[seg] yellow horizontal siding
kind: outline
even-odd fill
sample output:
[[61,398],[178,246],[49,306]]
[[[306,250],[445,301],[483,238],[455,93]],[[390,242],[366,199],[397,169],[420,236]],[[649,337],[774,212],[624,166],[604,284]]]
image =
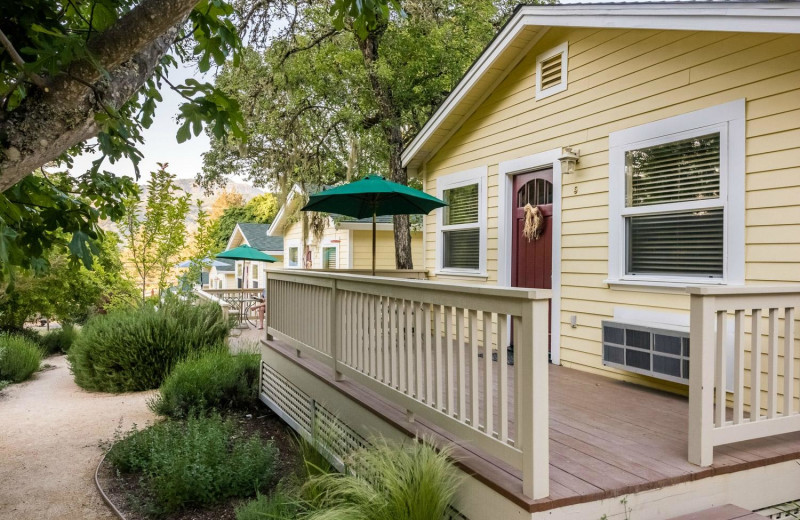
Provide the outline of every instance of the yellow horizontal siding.
[[[511,253],[497,251],[498,193],[498,163],[558,147],[573,146],[581,150],[578,173],[562,178],[562,264],[561,357],[563,364],[606,373],[658,387],[678,390],[682,387],[602,367],[600,357],[601,321],[613,317],[614,309],[623,307],[686,314],[689,299],[686,295],[609,288],[603,281],[608,277],[608,136],[612,132],[738,99],[746,98],[746,208],[730,211],[745,211],[746,283],[800,283],[800,36],[788,35],[640,30],[552,28],[424,165],[424,188],[435,195],[437,177],[481,166],[488,166],[488,198],[487,283],[496,283],[498,258]],[[534,88],[536,55],[565,41],[569,42],[568,86],[565,92],[537,101]],[[435,266],[436,218],[426,219],[425,265],[430,270]],[[569,325],[571,315],[577,320],[577,329]]]

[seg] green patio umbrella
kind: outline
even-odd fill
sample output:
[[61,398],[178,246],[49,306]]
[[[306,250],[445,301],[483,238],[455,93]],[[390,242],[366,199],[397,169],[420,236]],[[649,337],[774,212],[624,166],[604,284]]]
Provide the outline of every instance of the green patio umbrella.
[[311,195],[308,203],[303,207],[301,211],[317,211],[340,214],[360,219],[372,217],[372,274],[375,275],[376,241],[376,219],[377,215],[428,214],[433,210],[447,205],[444,201],[420,191],[401,184],[389,181],[378,175],[371,175],[359,180]]
[[[268,262],[272,263],[277,261],[277,259],[254,248],[248,245],[242,245],[235,248],[218,254],[215,258],[223,258],[232,260],[253,261]],[[244,277],[246,280],[247,266],[245,262],[244,273]]]

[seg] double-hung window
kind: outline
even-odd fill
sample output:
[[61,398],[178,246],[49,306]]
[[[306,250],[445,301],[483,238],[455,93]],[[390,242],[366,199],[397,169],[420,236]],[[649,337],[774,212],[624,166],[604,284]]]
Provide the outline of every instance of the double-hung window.
[[287,256],[286,267],[291,268],[295,268],[300,267],[300,260],[299,256],[300,252],[299,242],[294,244],[289,244],[287,250]]
[[437,271],[444,273],[471,275],[486,275],[486,167],[441,177],[437,180],[438,196],[449,205],[439,210],[437,238]]
[[610,179],[610,281],[656,283],[741,283],[743,277],[744,187],[744,101],[739,101],[698,111],[611,134]]

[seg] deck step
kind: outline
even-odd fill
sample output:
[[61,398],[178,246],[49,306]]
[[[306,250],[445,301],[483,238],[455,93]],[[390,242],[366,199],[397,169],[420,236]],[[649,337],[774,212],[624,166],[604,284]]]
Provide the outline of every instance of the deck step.
[[672,520],[764,520],[765,517],[734,505],[729,504],[673,518]]

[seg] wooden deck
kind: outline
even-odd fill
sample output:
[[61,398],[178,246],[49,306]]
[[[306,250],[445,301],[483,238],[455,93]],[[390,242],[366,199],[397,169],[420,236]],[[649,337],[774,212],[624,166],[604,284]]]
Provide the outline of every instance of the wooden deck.
[[685,398],[558,366],[550,366],[550,495],[545,499],[531,500],[522,493],[522,476],[520,472],[456,439],[448,432],[420,420],[410,423],[404,410],[351,381],[334,382],[328,366],[305,357],[296,357],[295,350],[280,342],[270,341],[267,345],[409,435],[430,435],[439,441],[456,445],[455,458],[462,469],[530,512],[540,511],[660,488],[675,484],[800,458],[800,432],[719,447],[715,450],[713,466],[705,468],[689,464],[687,456],[688,402]]
[[731,505],[726,505],[674,518],[670,520],[763,520],[765,517],[738,507]]

